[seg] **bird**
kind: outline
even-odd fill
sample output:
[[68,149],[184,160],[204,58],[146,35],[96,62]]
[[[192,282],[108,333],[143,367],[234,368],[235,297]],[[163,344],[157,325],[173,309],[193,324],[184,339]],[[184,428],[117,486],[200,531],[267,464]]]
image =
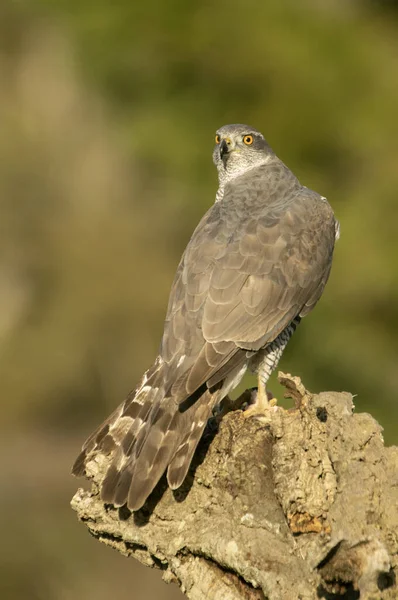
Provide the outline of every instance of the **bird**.
[[181,258],[171,289],[159,354],[140,382],[124,401],[86,441],[72,469],[74,476],[85,476],[87,463],[99,454],[109,456],[109,464],[101,488],[101,500],[118,508],[126,505],[131,512],[142,507],[167,469],[168,486],[174,490],[181,486],[188,472],[194,453],[208,420],[224,398],[237,386],[248,368],[257,374],[258,386],[255,401],[244,413],[249,417],[264,414],[270,409],[266,385],[296,327],[315,306],[322,294],[330,273],[335,243],[339,236],[339,224],[326,198],[301,184],[296,176],[276,155],[260,131],[243,123],[222,126],[216,133],[212,159],[218,171],[219,185],[214,202],[198,224]]

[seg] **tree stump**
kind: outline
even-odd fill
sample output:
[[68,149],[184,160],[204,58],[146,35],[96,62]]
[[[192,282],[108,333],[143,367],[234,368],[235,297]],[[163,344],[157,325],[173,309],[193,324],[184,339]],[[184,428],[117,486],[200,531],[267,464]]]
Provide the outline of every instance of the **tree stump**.
[[385,448],[380,426],[369,414],[353,414],[353,400],[349,393],[324,392],[316,395],[308,392],[298,378],[280,373],[279,378],[296,405],[289,411],[275,405],[267,418],[245,417],[241,409],[227,413],[216,427],[208,427],[197,451],[188,476],[181,488],[172,492],[163,478],[142,509],[134,513],[103,504],[99,496],[99,487],[110,461],[110,456],[96,456],[89,462],[87,475],[92,484],[90,491],[78,490],[72,501],[72,507],[94,536],[127,556],[133,556],[145,565],[160,568],[166,581],[177,583],[189,599],[196,600],[311,600],[315,599],[376,600],[398,598],[398,447]]

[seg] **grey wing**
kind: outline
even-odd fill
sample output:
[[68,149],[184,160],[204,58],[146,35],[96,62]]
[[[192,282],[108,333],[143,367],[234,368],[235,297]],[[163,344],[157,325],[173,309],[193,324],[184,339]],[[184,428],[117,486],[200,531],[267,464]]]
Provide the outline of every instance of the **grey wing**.
[[232,342],[225,343],[221,340],[214,343],[207,343],[202,331],[203,312],[209,293],[211,277],[216,264],[227,256],[230,233],[229,225],[220,216],[216,204],[207,213],[195,231],[180,262],[171,291],[160,352],[161,357],[169,367],[169,380],[166,384],[169,394],[179,401],[183,401],[208,380],[214,372],[234,356],[238,350],[237,346]]
[[284,328],[298,315],[303,316],[311,310],[320,297],[329,275],[335,239],[335,220],[329,204],[316,194],[302,187],[299,194],[273,210],[264,209],[261,214],[237,223],[233,218],[229,224],[219,213],[215,219],[210,210],[191,240],[180,264],[173,287],[167,314],[161,354],[170,365],[170,390],[177,401],[182,401],[208,381],[213,385],[228,373],[241,364],[246,351],[256,351],[275,339]]
[[279,220],[271,226],[267,225],[268,216],[250,222],[235,246],[242,262],[238,272],[245,277],[237,295],[226,293],[218,284],[219,279],[227,277],[224,266],[221,261],[213,271],[203,317],[203,333],[207,342],[232,341],[240,347],[255,350],[274,340],[296,315],[304,316],[316,303],[321,295],[329,275],[334,245],[334,216],[329,206],[320,200],[305,196],[297,197],[281,215]]

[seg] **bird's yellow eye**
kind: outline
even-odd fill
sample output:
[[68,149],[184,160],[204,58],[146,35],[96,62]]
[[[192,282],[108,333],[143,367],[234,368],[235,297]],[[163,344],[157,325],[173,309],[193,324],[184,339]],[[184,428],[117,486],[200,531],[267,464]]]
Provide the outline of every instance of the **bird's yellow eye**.
[[251,135],[245,135],[243,138],[243,142],[247,145],[252,145],[253,141],[253,136]]
[[220,137],[218,134],[215,136],[215,140],[216,144],[219,144],[220,142]]

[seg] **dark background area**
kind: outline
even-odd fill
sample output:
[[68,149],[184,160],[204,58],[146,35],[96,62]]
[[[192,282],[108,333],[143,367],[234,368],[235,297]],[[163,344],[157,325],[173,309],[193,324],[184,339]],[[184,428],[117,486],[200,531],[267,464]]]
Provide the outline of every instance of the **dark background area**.
[[[211,159],[215,129],[229,122],[246,122],[263,131],[272,147],[306,185],[328,197],[341,223],[341,238],[337,246],[331,278],[320,304],[298,329],[280,365],[283,370],[299,375],[310,390],[346,390],[355,394],[356,410],[371,412],[384,426],[386,443],[397,443],[398,217],[398,30],[396,2],[222,0],[218,3],[176,0],[118,1],[60,0],[4,1],[0,5],[0,271],[1,491],[0,598],[7,600],[177,599],[180,592],[162,582],[159,574],[122,557],[91,538],[68,506],[79,483],[68,474],[84,437],[124,398],[156,356],[171,283],[178,260],[198,220],[214,200],[218,180]],[[273,377],[271,388],[276,396],[283,393]]]

